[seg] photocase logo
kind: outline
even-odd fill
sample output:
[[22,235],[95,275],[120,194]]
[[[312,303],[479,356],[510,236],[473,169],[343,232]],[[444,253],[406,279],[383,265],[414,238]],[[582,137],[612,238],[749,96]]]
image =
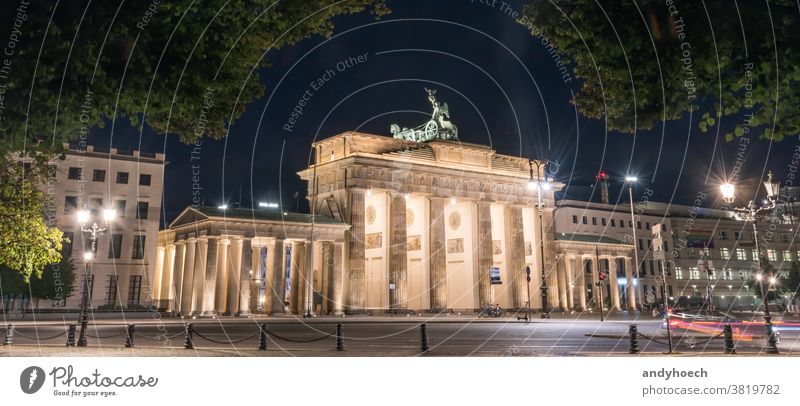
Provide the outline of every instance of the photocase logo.
[[45,379],[45,373],[43,369],[37,366],[30,366],[22,371],[20,378],[20,387],[23,392],[27,394],[34,394],[43,386]]

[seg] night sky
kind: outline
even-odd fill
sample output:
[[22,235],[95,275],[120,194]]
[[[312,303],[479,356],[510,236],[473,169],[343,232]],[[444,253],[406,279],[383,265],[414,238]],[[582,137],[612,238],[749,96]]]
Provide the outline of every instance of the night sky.
[[[393,13],[377,22],[368,14],[335,18],[336,31],[330,40],[318,36],[268,55],[270,67],[259,72],[267,95],[248,106],[245,115],[233,126],[227,141],[203,140],[199,160],[190,161],[191,146],[181,144],[175,134],[165,137],[148,131],[140,141],[138,130],[118,122],[112,146],[127,149],[134,147],[150,152],[165,151],[169,163],[166,168],[163,221],[169,222],[192,201],[192,164],[199,164],[203,202],[209,205],[238,203],[247,208],[261,201],[280,199],[287,210],[307,210],[297,171],[308,165],[311,142],[349,130],[388,135],[390,122],[411,127],[427,122],[430,107],[424,88],[437,89],[437,99],[448,104],[461,141],[490,145],[500,153],[531,158],[546,158],[560,163],[555,179],[567,183],[561,197],[599,200],[599,193],[593,193],[594,177],[601,168],[616,177],[612,183],[612,201],[620,199],[620,177],[632,172],[642,179],[639,187],[654,190],[653,200],[690,203],[699,191],[712,193],[707,206],[719,205],[717,185],[734,164],[738,145],[724,142],[723,133],[732,123],[721,122],[722,133],[701,133],[689,117],[636,135],[606,132],[602,121],[577,116],[570,94],[580,88],[577,79],[565,84],[555,63],[538,39],[504,12],[499,1],[493,7],[467,0],[387,2]],[[770,168],[782,180],[797,138],[774,144],[754,139],[747,151],[741,179],[752,184]],[[312,94],[292,132],[283,128],[306,89]],[[112,138],[107,127],[93,131],[94,143],[106,147]],[[316,91],[309,83],[325,76],[330,76]],[[512,9],[521,11],[520,2],[510,2]],[[336,65],[352,59],[355,63]]]

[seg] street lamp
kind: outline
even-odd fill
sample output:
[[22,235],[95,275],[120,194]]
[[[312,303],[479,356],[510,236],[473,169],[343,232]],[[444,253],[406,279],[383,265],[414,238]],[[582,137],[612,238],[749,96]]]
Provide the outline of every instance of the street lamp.
[[[755,200],[750,200],[746,207],[732,208],[735,214],[734,218],[743,221],[750,223],[753,229],[753,237],[757,254],[757,263],[756,278],[760,287],[764,309],[764,318],[767,336],[767,340],[765,352],[772,354],[778,354],[777,341],[773,329],[763,274],[764,272],[758,234],[758,221],[771,213],[777,206],[780,183],[774,180],[770,170],[767,180],[763,182],[767,196],[764,204],[760,206],[755,203]],[[720,184],[720,189],[724,202],[729,205],[735,201],[735,186],[730,183]],[[770,280],[774,279],[774,275],[770,275]]]
[[636,233],[637,223],[635,217],[632,191],[633,185],[637,183],[639,178],[629,175],[625,177],[625,183],[628,185],[631,222],[632,235],[634,248],[634,259],[635,263],[634,268],[632,271],[635,278],[635,299],[637,303],[641,298],[639,279],[639,272],[640,264],[638,254],[638,249]]
[[80,310],[79,321],[81,328],[77,345],[83,347],[87,346],[86,330],[88,322],[89,292],[89,278],[91,274],[91,264],[97,252],[97,241],[102,237],[109,227],[109,223],[113,221],[116,217],[116,211],[112,209],[104,209],[102,213],[103,226],[98,226],[97,222],[93,222],[89,228],[85,226],[91,219],[91,211],[83,209],[77,212],[77,219],[80,225],[80,229],[90,241],[90,247],[89,251],[84,252],[85,267],[83,291],[81,298],[81,306]]
[[[548,290],[544,261],[545,256],[544,243],[543,210],[542,190],[551,190],[552,186],[548,181],[546,175],[542,176],[542,169],[546,169],[548,164],[552,163],[548,160],[529,160],[529,173],[528,190],[537,190],[537,202],[540,233],[539,242],[541,258],[541,285],[540,289],[542,298],[542,309],[541,318],[549,318],[548,302],[548,298],[547,294]],[[533,166],[536,165],[536,171],[537,177],[534,181],[534,173]],[[528,305],[530,308],[530,294],[528,300]],[[530,277],[527,282],[530,283]]]

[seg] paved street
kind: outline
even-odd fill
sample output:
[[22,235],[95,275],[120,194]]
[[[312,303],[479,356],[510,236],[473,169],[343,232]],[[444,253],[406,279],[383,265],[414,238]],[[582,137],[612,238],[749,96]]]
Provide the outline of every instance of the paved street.
[[[65,320],[15,321],[14,343],[3,347],[2,354],[11,356],[70,355],[124,355],[141,356],[164,355],[319,356],[415,356],[421,353],[421,323],[426,322],[430,349],[427,354],[437,356],[595,356],[626,355],[629,347],[628,327],[631,322],[623,314],[602,323],[594,319],[576,319],[556,318],[548,320],[534,319],[530,324],[510,318],[490,319],[463,316],[441,317],[371,317],[363,316],[307,319],[288,317],[257,319],[228,318],[193,320],[195,350],[184,350],[185,328],[180,318],[128,318],[127,322],[135,324],[134,349],[124,349],[126,333],[123,323],[116,319],[100,320],[89,327],[89,348],[66,348]],[[715,355],[723,353],[724,342],[718,330],[688,331],[681,329],[674,333],[674,343],[680,353],[690,355]],[[639,344],[644,355],[656,355],[666,351],[663,322],[649,318],[635,318],[641,337]],[[759,355],[763,346],[757,331],[764,326],[754,324],[751,328],[754,338],[737,338],[736,347],[741,355]],[[800,355],[797,330],[779,326],[782,354]],[[268,327],[268,351],[258,351],[258,323],[266,323]],[[335,330],[338,323],[343,324],[344,352],[335,351]],[[70,314],[68,322],[75,320]]]

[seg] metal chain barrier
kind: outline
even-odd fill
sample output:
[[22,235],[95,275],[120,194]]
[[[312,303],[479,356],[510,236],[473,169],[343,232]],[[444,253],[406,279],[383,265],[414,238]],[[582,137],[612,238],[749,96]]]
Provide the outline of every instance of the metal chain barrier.
[[155,336],[150,336],[140,332],[138,330],[134,332],[134,335],[147,339],[155,341],[162,340],[172,339],[181,336],[185,335],[185,329],[179,331],[173,335],[163,336],[159,335]]
[[91,338],[100,339],[105,339],[119,337],[127,334],[127,329],[126,329],[121,332],[117,334],[114,334],[106,336],[94,336],[90,334],[87,331],[86,336],[87,336]]
[[324,339],[335,336],[335,333],[333,334],[326,333],[326,334],[320,337],[315,338],[306,340],[301,340],[291,339],[278,335],[273,332],[268,330],[267,334],[278,339],[289,342],[296,343],[309,343],[323,340]]
[[15,335],[17,335],[31,340],[44,341],[50,340],[63,336],[68,333],[65,331],[49,337],[41,337],[29,336],[22,333],[15,329]]
[[[699,343],[696,340],[695,336],[687,336],[691,339],[679,339],[680,342],[687,341],[687,342],[683,344],[690,348],[696,347]],[[644,334],[639,332],[638,336],[656,343],[663,345],[668,345],[668,343],[657,339],[653,336],[648,336]],[[724,331],[714,336],[709,337],[703,344],[709,344],[713,340],[724,336]]]
[[246,341],[255,337],[260,333],[260,329],[254,333],[248,336],[238,340],[219,341],[219,340],[212,339],[195,330],[194,333],[197,336],[205,340],[213,343],[226,345],[231,344],[237,344]]

